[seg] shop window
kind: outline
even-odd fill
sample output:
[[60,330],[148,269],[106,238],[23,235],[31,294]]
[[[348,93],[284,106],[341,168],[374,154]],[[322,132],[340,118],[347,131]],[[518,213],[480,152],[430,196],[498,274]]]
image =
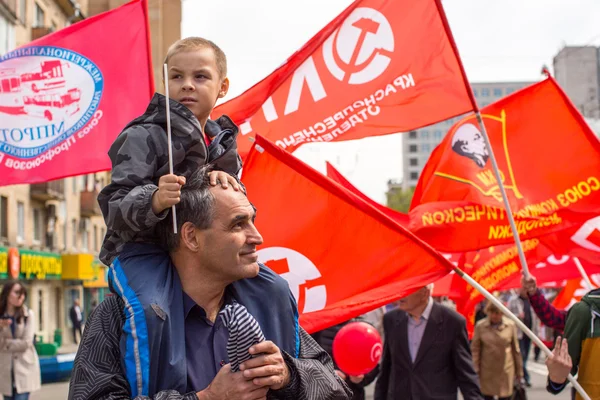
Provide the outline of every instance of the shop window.
[[19,242],[23,242],[25,238],[25,212],[24,203],[19,201],[17,204],[17,241]]

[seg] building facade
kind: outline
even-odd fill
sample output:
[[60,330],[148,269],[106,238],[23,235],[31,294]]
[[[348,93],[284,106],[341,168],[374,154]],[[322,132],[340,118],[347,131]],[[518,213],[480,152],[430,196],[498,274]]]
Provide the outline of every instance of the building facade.
[[[416,186],[421,172],[433,150],[441,142],[445,135],[455,123],[459,121],[461,117],[456,117],[427,127],[422,128],[405,133],[402,137],[403,171],[402,189],[406,189]],[[488,83],[472,83],[471,85],[479,106],[484,107],[515,91],[533,83],[533,82],[492,82]],[[394,188],[397,189],[398,184],[394,183]]]
[[[63,344],[73,344],[69,311],[75,299],[81,300],[84,317],[88,315],[94,302],[100,302],[108,290],[105,268],[97,258],[106,229],[97,201],[98,192],[109,182],[109,172],[102,172],[31,185],[16,185],[0,187],[0,286],[10,279],[20,279],[28,289],[28,304],[36,314],[36,338],[51,343],[57,330],[63,331]],[[119,6],[128,1],[120,0],[0,0],[0,55],[83,19]],[[155,75],[158,89],[162,84],[162,60],[169,45],[180,38],[181,0],[149,0],[149,14]]]
[[567,94],[579,111],[586,117],[594,119],[600,118],[600,48],[592,46],[567,46],[562,48],[553,60],[555,79]]

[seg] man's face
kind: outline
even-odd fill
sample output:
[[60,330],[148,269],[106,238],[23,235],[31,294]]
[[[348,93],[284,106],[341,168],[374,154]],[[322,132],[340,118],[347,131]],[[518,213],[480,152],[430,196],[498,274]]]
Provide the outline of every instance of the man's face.
[[210,189],[215,199],[214,218],[210,228],[202,230],[196,230],[196,236],[201,249],[198,254],[199,262],[212,273],[224,281],[231,282],[242,279],[256,277],[259,271],[256,247],[264,242],[262,237],[254,225],[255,211],[246,196],[240,191],[234,191],[231,187],[224,189],[219,185]]
[[464,146],[468,152],[474,154],[482,156],[487,156],[488,154],[484,139],[481,133],[477,130]]
[[491,311],[488,316],[489,319],[492,324],[499,324],[502,320],[503,314],[499,311]]
[[399,308],[405,312],[412,313],[427,302],[429,297],[429,289],[423,288],[405,297],[400,299],[397,303]]
[[208,47],[175,53],[168,62],[169,97],[180,102],[193,112],[201,123],[205,123],[218,99],[226,94],[228,87],[228,80],[222,78],[219,74],[214,51]]

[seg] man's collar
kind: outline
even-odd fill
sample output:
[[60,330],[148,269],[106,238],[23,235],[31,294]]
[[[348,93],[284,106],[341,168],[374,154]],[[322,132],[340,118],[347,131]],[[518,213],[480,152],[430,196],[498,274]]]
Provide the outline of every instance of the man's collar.
[[[205,310],[196,303],[187,293],[183,292],[184,319],[186,318],[191,310],[196,306],[201,310],[205,316]],[[235,302],[235,299],[231,289],[233,289],[231,285],[228,285],[225,289],[224,294],[224,298],[223,307],[228,304],[231,304]]]
[[[433,299],[430,297],[429,297],[427,305],[419,318],[420,319],[422,318],[427,321],[429,319],[433,306]],[[414,320],[413,316],[409,313],[407,313],[409,317],[410,318]]]
[[434,304],[432,297],[429,297],[428,303],[424,311],[423,312],[422,316],[425,320],[429,320],[430,315],[433,307],[433,302]]

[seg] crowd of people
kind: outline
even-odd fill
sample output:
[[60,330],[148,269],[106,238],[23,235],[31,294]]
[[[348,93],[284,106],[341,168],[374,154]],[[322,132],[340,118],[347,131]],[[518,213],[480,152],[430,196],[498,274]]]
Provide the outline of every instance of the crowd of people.
[[[108,229],[99,258],[110,267],[109,281],[112,293],[87,317],[82,335],[83,316],[77,302],[70,311],[74,339],[81,338],[70,383],[69,400],[113,399],[199,400],[208,399],[365,399],[364,387],[375,381],[375,399],[457,399],[459,389],[464,399],[512,399],[530,385],[527,362],[532,341],[492,302],[481,310],[470,341],[465,318],[448,305],[433,300],[431,284],[393,303],[386,312],[381,309],[363,317],[381,331],[384,341],[380,364],[368,374],[352,376],[339,369],[331,355],[333,339],[345,323],[309,335],[299,324],[296,303],[285,280],[258,262],[257,248],[263,239],[254,222],[257,213],[237,176],[242,164],[236,149],[237,127],[225,115],[215,121],[208,119],[218,99],[226,96],[229,86],[225,53],[209,40],[188,37],[173,44],[167,54],[169,94],[154,96],[144,114],[130,123],[115,141],[109,152],[112,163],[111,181],[101,192],[98,198]],[[563,332],[566,339],[556,338],[556,346],[547,361],[549,372],[547,390],[552,394],[564,390],[569,372],[579,372],[579,381],[592,398],[600,400],[600,291],[592,291],[567,314],[553,309],[537,288],[533,278],[524,279],[522,291],[506,303],[528,328],[537,327],[536,317],[547,326]],[[34,345],[35,319],[25,303],[27,293],[23,284],[14,281],[3,288],[0,301],[0,390],[6,399],[27,399],[29,393],[40,388],[40,369]],[[170,103],[173,138],[173,173],[169,174],[169,145],[165,130],[166,102]],[[173,206],[177,216],[176,234],[170,217]]]

